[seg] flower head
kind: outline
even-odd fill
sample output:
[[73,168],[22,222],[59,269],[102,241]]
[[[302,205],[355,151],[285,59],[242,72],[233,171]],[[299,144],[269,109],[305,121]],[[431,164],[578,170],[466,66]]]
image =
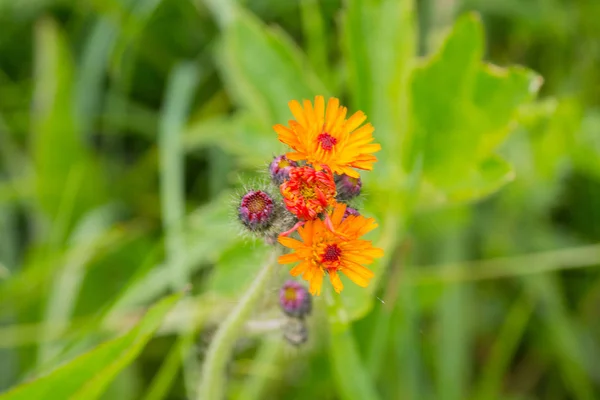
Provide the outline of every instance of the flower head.
[[310,313],[312,308],[312,300],[306,288],[301,284],[295,281],[289,280],[284,284],[280,290],[279,302],[281,307],[285,314],[291,317],[302,318]]
[[339,174],[345,174],[356,178],[360,175],[354,168],[366,170],[372,170],[372,165],[377,159],[371,154],[380,150],[381,145],[371,143],[374,139],[372,135],[374,128],[370,123],[360,126],[367,118],[361,110],[355,113],[346,120],[347,108],[339,105],[339,100],[335,98],[329,98],[326,110],[323,96],[315,96],[314,105],[308,100],[303,100],[303,107],[296,99],[289,102],[290,109],[296,120],[289,121],[289,128],[279,124],[274,126],[274,130],[278,133],[278,139],[291,147],[295,151],[285,154],[291,160],[305,160],[319,170],[322,165],[328,165],[333,172]]
[[260,190],[250,190],[241,199],[239,208],[238,209],[238,216],[242,223],[249,229],[253,231],[261,231],[270,227],[273,221],[275,206],[273,199],[268,193]]
[[279,156],[275,157],[269,166],[269,171],[272,179],[275,184],[281,185],[285,180],[289,179],[289,173],[292,168],[298,167],[298,163],[289,159],[284,155]]
[[291,168],[289,175],[289,180],[285,181],[280,187],[281,192],[287,209],[301,220],[311,220],[317,218],[317,216],[335,203],[336,188],[333,176],[331,172],[328,168],[318,171],[308,166]]
[[359,195],[361,191],[362,185],[362,181],[360,177],[357,178],[344,174],[340,175],[336,175],[335,179],[337,190],[337,198],[340,200],[349,200]]
[[370,241],[360,239],[361,236],[377,227],[374,219],[361,216],[349,215],[344,219],[346,205],[337,203],[331,216],[331,222],[334,228],[335,232],[328,229],[323,221],[319,219],[307,221],[305,225],[297,230],[302,241],[288,237],[280,236],[279,241],[283,246],[293,249],[294,252],[279,257],[279,263],[284,264],[299,262],[290,272],[292,276],[301,275],[310,285],[309,290],[311,294],[320,295],[323,277],[327,274],[336,292],[341,292],[343,286],[338,272],[344,273],[348,278],[361,287],[366,287],[373,276],[373,272],[364,266],[372,263],[374,259],[383,256],[383,250],[372,246]]

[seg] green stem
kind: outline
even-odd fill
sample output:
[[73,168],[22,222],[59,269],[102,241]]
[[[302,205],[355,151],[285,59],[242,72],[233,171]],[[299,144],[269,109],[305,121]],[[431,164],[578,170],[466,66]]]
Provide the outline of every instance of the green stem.
[[246,292],[237,305],[226,319],[220,326],[207,352],[205,361],[203,367],[203,371],[197,398],[204,400],[221,400],[223,396],[224,381],[226,365],[231,356],[234,345],[239,336],[244,325],[262,294],[266,285],[275,269],[277,255],[277,251],[273,251],[271,256],[266,264],[260,271]]

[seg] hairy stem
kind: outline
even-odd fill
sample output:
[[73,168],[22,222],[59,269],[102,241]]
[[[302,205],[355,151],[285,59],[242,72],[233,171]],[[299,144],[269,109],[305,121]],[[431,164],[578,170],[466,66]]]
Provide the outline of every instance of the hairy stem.
[[264,290],[265,286],[275,269],[277,255],[277,251],[274,250],[265,266],[260,271],[249,288],[232,311],[218,329],[208,349],[203,367],[203,371],[197,398],[204,400],[222,400],[226,369],[226,365],[231,356],[234,344],[244,327],[245,323]]

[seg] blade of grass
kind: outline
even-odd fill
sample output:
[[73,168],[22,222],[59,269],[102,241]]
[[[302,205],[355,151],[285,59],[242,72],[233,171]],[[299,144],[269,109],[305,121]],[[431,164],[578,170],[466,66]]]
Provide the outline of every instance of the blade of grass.
[[[577,247],[553,250],[516,256],[485,260],[468,261],[440,266],[438,270],[433,266],[419,266],[410,270],[405,278],[410,285],[422,285],[455,283],[518,277],[522,276],[590,267],[597,267],[600,259],[600,245],[589,245]],[[527,264],[527,268],[522,267]]]
[[[82,259],[76,259],[70,263],[66,263],[64,267],[55,269],[56,274],[53,280],[46,304],[43,318],[45,323],[43,335],[54,336],[65,330],[68,326],[75,307],[80,288],[85,274],[82,261],[87,260],[87,252]],[[76,200],[83,176],[80,169],[74,168],[69,175],[63,201],[59,209],[59,214],[53,225],[53,237],[57,242],[64,236],[67,225],[72,216],[73,206]],[[39,347],[37,357],[37,368],[45,367],[61,353],[63,346],[59,343],[42,342]],[[55,252],[60,247],[60,242],[54,244]],[[48,260],[53,256],[48,254]]]
[[544,331],[553,345],[552,349],[557,359],[557,364],[567,386],[575,399],[586,400],[595,398],[592,384],[589,378],[591,369],[594,361],[590,359],[591,355],[582,347],[576,323],[570,317],[565,307],[556,281],[553,276],[548,274],[524,279],[524,284],[527,291],[534,301],[539,301],[542,309],[540,315],[547,327]]
[[159,148],[161,186],[161,203],[163,227],[165,231],[165,245],[167,262],[172,266],[172,288],[181,290],[189,281],[188,270],[184,268],[185,244],[183,232],[183,225],[185,213],[185,191],[184,160],[185,154],[182,144],[182,135],[187,117],[190,110],[199,76],[197,66],[192,63],[184,63],[175,67],[170,77],[160,123],[158,144]]
[[[189,270],[186,266],[186,248],[184,230],[185,204],[185,173],[184,169],[185,153],[182,142],[182,136],[187,118],[191,108],[195,91],[199,81],[198,67],[194,64],[188,62],[177,65],[173,70],[169,78],[164,107],[161,114],[158,143],[159,147],[161,202],[162,220],[165,237],[166,262],[170,267],[171,285],[174,290],[179,290],[190,284]],[[182,362],[186,370],[199,370],[196,359],[192,357],[183,357]],[[184,373],[188,398],[192,398],[195,386],[190,379],[192,374]]]
[[280,366],[278,361],[284,347],[284,342],[279,338],[273,339],[265,338],[262,343],[256,357],[254,359],[246,380],[243,384],[237,400],[257,400],[269,398],[266,394],[269,382],[270,381],[278,378],[283,370]]
[[475,399],[484,400],[488,399],[491,400],[496,399],[502,391],[502,381],[505,376],[529,321],[533,312],[533,303],[525,294],[514,301],[514,302],[504,320],[505,321],[491,350],[488,360],[483,367],[479,384],[477,385]]
[[322,81],[331,87],[332,81],[332,73],[331,64],[328,60],[328,44],[326,32],[319,2],[319,0],[301,0],[299,4],[303,34],[306,45],[306,53],[316,73],[320,76]]
[[363,364],[359,354],[355,340],[353,336],[348,316],[341,302],[339,295],[333,294],[329,287],[325,294],[325,299],[329,322],[329,354],[331,365],[332,373],[337,392],[340,398],[344,400],[374,400],[378,399],[378,395],[368,373]]
[[[422,341],[420,330],[420,310],[416,299],[418,294],[414,287],[407,285],[403,276],[399,290],[398,301],[396,307],[394,325],[395,329],[392,336],[396,338],[395,343],[395,347],[397,352],[396,357],[400,360],[396,363],[401,367],[396,371],[395,378],[399,384],[394,388],[396,392],[395,398],[419,399],[424,398],[423,388],[422,387],[423,363],[420,349]],[[405,271],[409,272],[412,267],[408,267]]]
[[171,348],[157,373],[150,384],[143,398],[145,400],[158,400],[167,398],[170,389],[176,377],[177,372],[181,364],[182,356],[189,355],[194,346],[195,331],[190,331],[179,336]]
[[[442,287],[442,293],[438,306],[437,315],[439,323],[438,328],[438,358],[437,362],[438,372],[437,386],[439,399],[458,400],[466,398],[466,392],[469,376],[468,366],[469,352],[469,344],[471,340],[471,333],[469,316],[473,312],[468,308],[472,301],[469,288],[465,283],[458,285],[446,285]],[[452,221],[447,224],[441,241],[440,258],[444,261],[465,259],[465,251],[464,247],[467,242],[467,230],[463,228],[466,224],[459,215],[460,221]]]

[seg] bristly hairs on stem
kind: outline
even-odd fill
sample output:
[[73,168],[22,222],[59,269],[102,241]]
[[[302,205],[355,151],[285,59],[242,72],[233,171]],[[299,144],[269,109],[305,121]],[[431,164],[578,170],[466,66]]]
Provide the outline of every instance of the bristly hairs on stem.
[[224,396],[226,366],[232,355],[235,342],[243,332],[245,324],[260,298],[268,282],[276,268],[279,251],[274,247],[268,260],[253,281],[236,306],[219,327],[209,347],[204,361],[200,385],[197,394],[197,400],[222,400]]

